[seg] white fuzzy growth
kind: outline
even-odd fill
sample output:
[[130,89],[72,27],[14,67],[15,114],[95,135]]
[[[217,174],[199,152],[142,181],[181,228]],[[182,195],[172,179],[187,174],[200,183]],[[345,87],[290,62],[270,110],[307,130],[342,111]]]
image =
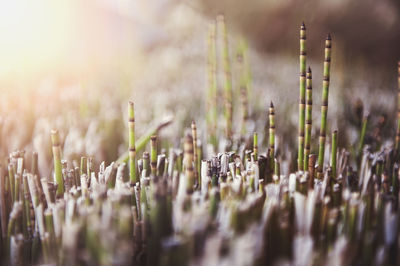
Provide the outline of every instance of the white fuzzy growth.
[[75,206],[76,202],[74,198],[70,197],[67,201],[66,205],[65,216],[66,223],[71,222],[74,216],[75,210]]
[[208,170],[209,172],[208,165],[207,161],[204,161],[204,159],[201,163],[201,193],[204,194],[208,191],[208,184],[210,177],[208,175]]
[[391,212],[392,206],[391,202],[385,205],[385,211],[384,215],[385,219],[384,228],[385,244],[388,246],[392,245],[395,241],[398,233],[398,214]]
[[296,236],[293,243],[294,259],[293,266],[305,266],[312,265],[313,257],[314,257],[313,250],[313,245],[314,243],[312,237],[308,235],[303,235],[305,236]]
[[62,245],[64,249],[69,250],[74,250],[76,247],[78,243],[78,238],[79,232],[81,228],[80,224],[78,222],[74,222],[70,221],[72,222],[65,223],[62,229],[63,238],[62,239]]
[[35,211],[35,214],[38,227],[40,236],[42,238],[44,237],[45,229],[44,224],[43,209],[43,205],[41,204],[39,204]]
[[359,201],[358,207],[357,220],[357,232],[359,235],[362,231],[364,226],[364,218],[366,211],[366,205],[364,201]]
[[296,225],[298,233],[302,235],[305,233],[305,214],[306,198],[305,196],[298,192],[295,192],[294,195],[295,207],[295,211]]
[[275,199],[277,198],[271,198],[270,200],[266,201],[263,207],[262,218],[262,231],[264,231],[268,224],[274,209],[278,206],[278,201]]
[[253,167],[254,179],[255,190],[259,189],[258,188],[259,182],[259,167],[258,162],[254,162],[252,163]]
[[183,200],[186,196],[186,187],[187,179],[186,179],[184,174],[182,172],[179,176],[179,182],[178,186],[177,197],[176,196],[177,201]]
[[306,204],[305,215],[305,234],[307,235],[311,233],[311,229],[314,215],[315,206],[317,197],[316,196],[315,192],[312,190],[310,191],[309,191]]
[[289,186],[288,184],[289,191],[290,193],[294,193],[296,188],[296,176],[293,172],[291,175],[290,173],[289,180]]
[[348,251],[348,242],[344,236],[342,236],[338,238],[338,239],[335,243],[333,249],[329,252],[328,257],[326,261],[328,266],[340,266],[344,264],[345,253]]
[[60,238],[61,237],[63,220],[64,217],[63,212],[64,208],[65,210],[65,205],[64,201],[61,201],[54,205],[53,212],[54,230],[56,238]]

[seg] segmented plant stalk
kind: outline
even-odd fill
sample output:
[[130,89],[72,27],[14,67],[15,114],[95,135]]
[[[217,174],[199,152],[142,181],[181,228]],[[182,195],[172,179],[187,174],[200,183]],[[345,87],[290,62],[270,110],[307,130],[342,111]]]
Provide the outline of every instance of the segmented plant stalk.
[[93,164],[93,159],[92,157],[88,157],[87,160],[87,175],[90,180],[91,174],[94,170],[93,167],[94,169]]
[[137,182],[136,171],[136,160],[135,139],[135,123],[134,108],[134,104],[131,100],[129,103],[128,109],[129,119],[128,123],[129,131],[129,160],[130,180],[131,184],[135,184]]
[[305,124],[305,112],[306,80],[306,29],[304,23],[303,23],[300,29],[300,57],[299,55],[300,61],[300,88],[299,111],[299,130],[298,135],[299,133],[298,140],[298,171],[303,170],[304,160],[304,146]]
[[305,140],[304,159],[304,163],[303,170],[307,172],[308,168],[309,156],[311,148],[312,115],[312,75],[311,68],[309,67],[307,72],[306,93],[306,107],[305,128]]
[[274,115],[275,115],[273,102],[271,100],[269,111],[269,147],[270,165],[271,163],[270,168],[272,170],[274,170],[274,166],[275,148],[275,122]]
[[207,126],[209,138],[208,140],[216,149],[217,145],[216,131],[217,119],[217,79],[216,75],[217,67],[216,42],[216,24],[214,21],[210,26],[208,40],[208,99],[208,103],[207,101],[208,107]]
[[11,201],[13,204],[16,200],[14,199],[16,198],[15,191],[15,184],[14,165],[15,164],[11,163],[9,164],[8,165],[9,186],[9,191],[11,195]]
[[337,166],[337,148],[338,134],[338,130],[334,130],[332,134],[332,139],[331,156],[331,163],[330,163],[332,171],[332,177],[335,178],[336,178]]
[[194,181],[193,168],[193,139],[191,135],[187,134],[184,141],[184,163],[186,183],[186,190],[189,194],[193,192]]
[[398,93],[397,112],[397,126],[395,142],[395,146],[396,156],[399,156],[400,144],[400,61],[398,61]]
[[258,136],[257,132],[254,132],[253,139],[253,152],[255,162],[257,159],[258,161]]
[[315,169],[316,155],[314,154],[310,154],[308,157],[308,164],[309,182],[309,187],[310,189],[314,188],[314,175]]
[[232,136],[232,122],[233,116],[232,93],[231,69],[230,63],[229,52],[228,42],[228,38],[226,26],[225,19],[223,15],[218,15],[217,20],[223,35],[223,45],[222,49],[223,57],[224,79],[225,79],[224,85],[225,95],[225,107],[226,129],[226,135],[227,139],[231,140]]
[[247,89],[245,86],[241,86],[240,89],[240,95],[242,107],[242,120],[241,131],[241,135],[244,136],[246,135],[246,124],[249,117],[249,115],[248,108],[249,110],[248,103],[248,96]]
[[54,162],[54,169],[55,179],[57,183],[58,184],[56,193],[57,197],[62,196],[64,193],[64,181],[62,175],[61,153],[61,146],[60,142],[59,133],[57,130],[52,130],[51,133],[52,147]]
[[250,84],[250,78],[247,54],[247,45],[245,41],[241,40],[237,50],[236,59],[237,64],[239,69],[239,83],[240,97],[242,112],[241,135],[243,138],[246,134],[246,127],[247,121],[249,117],[248,92]]
[[364,145],[365,138],[367,127],[368,122],[369,118],[369,114],[367,113],[364,117],[362,121],[362,126],[360,134],[360,141],[358,147],[358,152],[357,157],[358,155],[358,160],[360,161],[362,154],[362,152]]
[[150,160],[151,174],[154,176],[156,176],[157,168],[157,136],[153,135],[152,137],[151,135],[150,146]]
[[196,124],[193,120],[191,125],[193,140],[193,154],[194,172],[194,178],[196,181],[198,185],[200,181],[198,175],[199,177],[198,169],[199,165],[198,164],[198,155],[197,136],[197,129]]
[[23,197],[24,211],[25,209],[24,216],[25,220],[24,223],[26,226],[26,235],[24,236],[30,236],[33,228],[31,224],[31,202],[33,202],[31,199],[29,192],[27,177],[27,174],[24,174],[22,178],[23,178],[22,183],[23,181]]
[[142,173],[142,177],[144,172],[145,175],[143,176],[149,176],[150,170],[150,156],[148,152],[146,150],[144,153],[143,151],[142,158],[143,168]]
[[329,33],[325,42],[325,53],[323,77],[323,90],[322,94],[321,117],[321,123],[319,141],[318,165],[318,172],[317,177],[322,178],[324,160],[326,133],[327,118],[328,106],[329,87],[330,79],[330,74],[331,52],[331,37]]

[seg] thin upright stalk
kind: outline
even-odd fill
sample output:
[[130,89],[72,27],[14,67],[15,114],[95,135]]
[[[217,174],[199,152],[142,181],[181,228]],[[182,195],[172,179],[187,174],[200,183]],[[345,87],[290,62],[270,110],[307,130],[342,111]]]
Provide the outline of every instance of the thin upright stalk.
[[236,59],[239,75],[239,79],[238,84],[239,82],[240,97],[242,112],[241,135],[243,138],[246,134],[246,127],[247,121],[249,117],[249,107],[248,100],[249,102],[249,97],[248,93],[250,85],[250,72],[248,64],[247,48],[247,44],[243,39],[237,49]]
[[51,133],[52,147],[54,162],[54,169],[55,179],[57,183],[58,184],[56,193],[57,197],[62,196],[64,193],[64,181],[62,175],[61,153],[61,146],[60,142],[59,133],[57,130],[52,130]]
[[11,197],[11,202],[14,203],[15,201],[16,196],[15,193],[15,178],[14,169],[13,163],[9,163],[11,164],[8,164],[8,168],[9,184],[9,190]]
[[253,139],[253,154],[255,162],[257,159],[258,161],[258,136],[257,132],[254,132]]
[[142,158],[143,168],[142,173],[142,177],[143,175],[143,171],[145,174],[145,176],[149,176],[150,170],[150,155],[146,150],[144,153],[143,151]]
[[240,96],[242,107],[242,120],[241,131],[241,135],[244,136],[246,135],[246,124],[249,117],[249,115],[248,108],[249,110],[248,103],[248,94],[247,89],[245,86],[241,86],[240,89]]
[[357,155],[360,161],[362,155],[362,151],[364,146],[366,132],[369,118],[369,114],[367,113],[364,117],[362,121],[362,126],[360,134],[360,141],[358,146]]
[[338,134],[338,130],[334,130],[332,134],[332,139],[331,156],[331,163],[330,163],[332,171],[332,177],[335,178],[336,178],[337,166],[337,148]]
[[309,66],[307,73],[307,80],[306,99],[306,103],[305,134],[305,140],[304,159],[304,163],[303,170],[307,172],[308,168],[309,156],[311,148],[311,144],[312,122],[312,74],[311,69]]
[[275,149],[275,114],[273,102],[271,100],[269,111],[269,148],[270,164],[270,168],[273,172],[274,169],[274,165]]
[[193,191],[194,182],[193,167],[193,140],[191,135],[187,134],[184,141],[184,166],[186,182],[186,189],[187,193],[192,193]]
[[198,156],[197,137],[197,129],[195,121],[192,121],[191,127],[192,131],[193,141],[193,153],[194,171],[194,178],[198,184],[200,183],[198,169]]
[[323,77],[323,90],[322,94],[321,117],[321,121],[319,141],[318,165],[318,172],[317,177],[322,178],[324,159],[325,148],[326,134],[327,119],[328,105],[329,90],[330,76],[331,50],[331,37],[329,33],[325,42],[325,53]]
[[310,154],[308,157],[308,164],[309,182],[309,187],[310,189],[314,188],[314,175],[315,169],[316,155],[314,154]]
[[83,156],[81,157],[80,172],[80,176],[84,175],[83,174],[87,175],[87,157]]
[[157,168],[157,136],[153,135],[150,140],[150,160],[151,174],[154,176],[156,176]]
[[232,137],[232,124],[233,114],[232,93],[232,89],[231,70],[229,53],[228,38],[226,26],[225,19],[223,15],[218,15],[217,20],[223,35],[223,45],[222,49],[223,57],[224,79],[225,101],[225,108],[226,130],[226,136],[229,141]]
[[303,170],[304,162],[304,146],[305,124],[305,112],[306,80],[306,28],[303,22],[300,29],[300,57],[299,55],[300,61],[300,88],[299,111],[299,121],[298,144],[298,171]]
[[135,121],[134,108],[134,104],[131,100],[129,103],[128,110],[129,118],[128,122],[129,132],[129,167],[130,173],[129,171],[130,176],[130,180],[131,184],[135,184],[137,182],[136,171],[136,160],[135,139]]
[[212,144],[216,149],[217,145],[216,133],[217,117],[217,79],[216,75],[217,67],[216,41],[216,24],[214,21],[210,26],[208,40],[208,99],[207,106],[208,104],[207,128],[209,135],[208,142]]

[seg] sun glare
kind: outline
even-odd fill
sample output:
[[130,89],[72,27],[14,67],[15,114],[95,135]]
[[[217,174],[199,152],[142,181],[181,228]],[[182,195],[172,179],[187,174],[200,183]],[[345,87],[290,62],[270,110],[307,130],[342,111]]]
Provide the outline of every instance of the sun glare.
[[56,0],[58,1],[44,0],[0,0],[0,7],[0,74],[8,74],[11,72],[20,72],[37,70],[50,65],[59,60],[62,55],[65,48],[71,41],[71,32],[73,20],[73,15],[71,11],[74,1]]

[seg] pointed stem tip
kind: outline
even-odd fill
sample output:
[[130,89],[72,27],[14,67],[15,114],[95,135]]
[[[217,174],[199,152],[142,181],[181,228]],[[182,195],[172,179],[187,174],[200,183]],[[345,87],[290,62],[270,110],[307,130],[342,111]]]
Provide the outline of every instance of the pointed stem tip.
[[331,38],[331,34],[329,32],[326,39],[327,40],[333,40]]

